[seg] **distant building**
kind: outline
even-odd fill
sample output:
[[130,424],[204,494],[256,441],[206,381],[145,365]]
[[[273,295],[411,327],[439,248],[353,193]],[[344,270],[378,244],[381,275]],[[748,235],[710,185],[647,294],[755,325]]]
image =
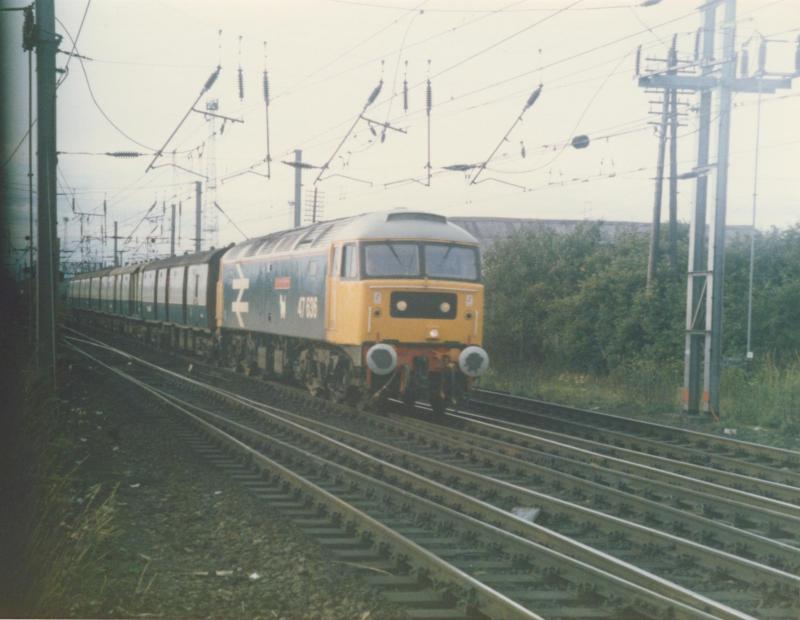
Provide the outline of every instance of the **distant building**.
[[[521,231],[546,229],[558,233],[570,233],[582,224],[597,224],[603,237],[610,240],[621,234],[634,233],[645,235],[650,235],[651,224],[643,222],[619,221],[561,220],[553,219],[513,218],[488,217],[448,217],[448,220],[462,227],[479,240],[482,250],[488,250],[495,242],[504,240]],[[727,226],[727,240],[748,236],[751,230],[750,226]],[[662,227],[667,225],[663,222]]]

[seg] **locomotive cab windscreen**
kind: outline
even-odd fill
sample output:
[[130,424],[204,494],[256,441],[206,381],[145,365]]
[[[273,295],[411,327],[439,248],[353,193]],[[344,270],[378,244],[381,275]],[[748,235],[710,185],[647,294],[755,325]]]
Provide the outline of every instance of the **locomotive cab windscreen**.
[[440,243],[399,242],[370,242],[363,244],[362,278],[422,278],[444,280],[460,280],[474,282],[479,281],[479,260],[477,248],[454,244]]

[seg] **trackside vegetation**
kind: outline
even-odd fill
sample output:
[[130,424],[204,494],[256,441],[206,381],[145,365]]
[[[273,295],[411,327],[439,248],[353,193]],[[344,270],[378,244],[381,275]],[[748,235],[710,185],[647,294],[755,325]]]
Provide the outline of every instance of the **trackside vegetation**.
[[[645,286],[649,238],[644,233],[622,231],[612,238],[604,237],[598,224],[587,223],[564,235],[541,229],[522,232],[493,246],[485,255],[486,313],[486,340],[495,370],[482,384],[577,405],[651,414],[678,411],[683,362],[688,227],[679,230],[678,264],[672,267],[662,255],[657,284],[648,292]],[[728,244],[725,277],[723,412],[725,424],[766,426],[783,433],[800,431],[800,225],[788,229],[757,233],[752,334],[754,361],[746,360],[747,308],[750,235],[735,236]]]

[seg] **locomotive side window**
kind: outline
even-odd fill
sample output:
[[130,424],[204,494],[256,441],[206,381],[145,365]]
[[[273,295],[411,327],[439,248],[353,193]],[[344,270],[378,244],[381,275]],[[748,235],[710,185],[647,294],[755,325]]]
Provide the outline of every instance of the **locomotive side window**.
[[383,243],[379,244],[369,244],[365,246],[365,275],[369,277],[413,277],[421,275],[420,268],[419,245],[411,243]]
[[342,264],[341,273],[342,277],[352,279],[358,277],[357,260],[357,253],[355,244],[346,244],[343,248]]
[[204,307],[207,302],[207,286],[208,264],[201,264],[196,266],[197,272],[195,284],[197,299],[196,303]]
[[478,260],[476,248],[441,244],[425,244],[425,274],[431,278],[467,280],[474,281],[478,279]]

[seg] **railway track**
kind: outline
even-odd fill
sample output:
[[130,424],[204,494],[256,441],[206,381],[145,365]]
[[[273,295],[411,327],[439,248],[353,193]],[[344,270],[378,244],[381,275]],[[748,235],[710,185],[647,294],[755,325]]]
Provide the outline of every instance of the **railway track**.
[[[455,567],[525,609],[543,613],[547,617],[576,617],[586,612],[587,601],[600,617],[619,617],[635,608],[634,616],[659,615],[673,603],[679,606],[668,613],[737,617],[750,613],[763,618],[790,618],[796,615],[797,577],[777,569],[606,514],[576,503],[531,489],[523,461],[466,444],[445,443],[450,436],[425,421],[354,415],[343,408],[326,405],[323,411],[304,411],[304,416],[278,410],[218,388],[151,368],[147,386],[162,398],[252,447],[253,443],[270,445],[270,459],[277,453],[294,454],[294,461],[312,460],[321,471],[333,472],[339,486],[346,475],[349,489],[358,482],[369,496],[381,498],[372,516],[380,522],[380,510],[409,504],[411,495],[434,503],[423,510],[444,510],[449,518],[468,518],[446,528],[455,539],[446,545],[440,528],[419,538],[441,546],[442,554],[461,561]],[[511,515],[509,508],[533,505],[541,511],[538,525]],[[497,615],[500,602],[475,604],[489,615]],[[296,395],[290,397],[307,409],[321,404]],[[772,543],[774,551],[782,553],[781,544],[755,537],[749,545]],[[469,564],[470,548],[485,553],[477,564]],[[492,534],[480,533],[478,522],[496,526]],[[562,487],[580,486],[577,478],[560,480]],[[526,559],[524,571],[514,566],[521,553]],[[226,411],[210,410],[209,396]],[[583,504],[600,496],[587,493],[585,486]],[[703,594],[673,582],[681,579]],[[646,593],[657,594],[657,602],[649,604]],[[414,517],[412,529],[427,520]],[[433,520],[440,525],[443,517],[437,512]],[[136,373],[147,367],[137,360]],[[508,563],[500,567],[498,556]],[[436,555],[437,545],[427,550]],[[308,482],[321,481],[311,475]]]
[[[730,491],[741,491],[750,494],[749,500],[794,516],[800,516],[800,474],[792,469],[796,452],[774,448],[781,459],[779,470],[775,461],[769,466],[753,462],[752,458],[738,458],[704,453],[701,449],[677,443],[685,436],[682,429],[658,425],[661,433],[674,428],[675,436],[663,441],[630,433],[606,429],[598,425],[559,420],[555,413],[547,414],[537,413],[514,406],[484,401],[482,392],[464,409],[455,413],[463,419],[517,432],[520,438],[524,435],[582,449],[614,462],[632,463],[658,470],[670,472],[716,485],[720,494],[726,494]],[[756,447],[765,454],[773,450],[770,446],[748,445]],[[731,440],[707,434],[708,440],[719,438],[726,446]],[[692,431],[684,431],[690,435],[706,435]]]
[[610,443],[617,446],[669,454],[674,457],[720,469],[800,488],[800,452],[736,439],[730,437],[665,425],[638,419],[572,407],[495,391],[479,389],[471,394],[470,409],[486,408],[508,414],[514,421],[536,426],[549,425],[554,419],[563,424],[562,428],[571,434],[598,433]]

